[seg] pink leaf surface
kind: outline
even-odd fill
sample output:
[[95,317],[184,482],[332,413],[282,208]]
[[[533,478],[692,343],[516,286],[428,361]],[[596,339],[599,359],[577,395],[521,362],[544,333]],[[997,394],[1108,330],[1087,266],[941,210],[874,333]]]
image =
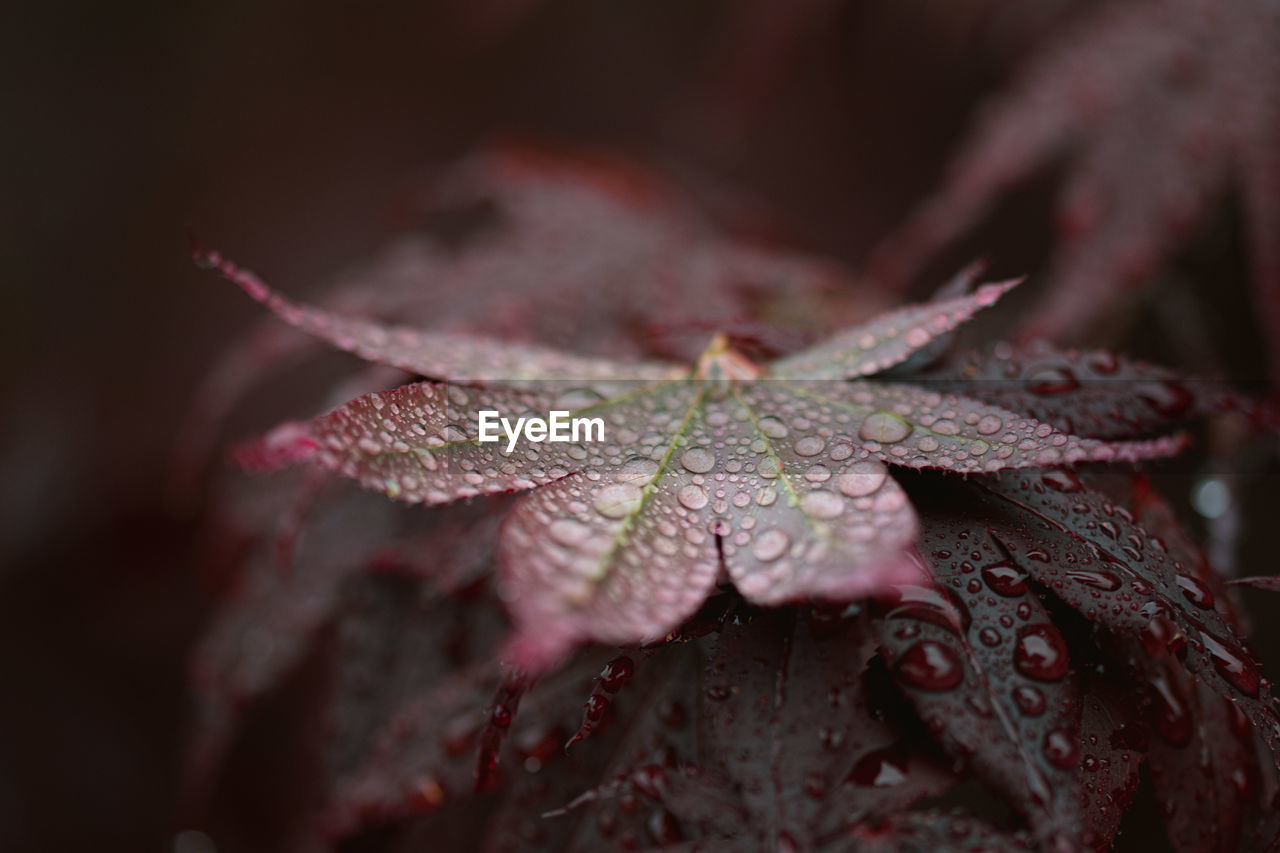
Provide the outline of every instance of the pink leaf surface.
[[530,379],[553,380],[595,380],[664,378],[680,371],[671,365],[649,362],[619,363],[597,358],[577,357],[543,347],[512,343],[460,334],[423,332],[405,327],[385,326],[369,320],[346,317],[292,301],[268,288],[255,274],[241,269],[215,251],[199,251],[196,261],[213,267],[288,324],[366,360],[402,369],[415,374],[453,382],[476,383]]
[[838,379],[872,375],[888,369],[906,360],[913,353],[961,325],[981,309],[992,305],[1018,281],[982,285],[974,293],[891,311],[864,325],[854,327],[805,351],[780,359],[771,367],[771,376],[787,379]]
[[[914,511],[886,465],[978,472],[1092,460],[1130,461],[1173,454],[1183,446],[1179,437],[1111,443],[1059,433],[1051,426],[966,398],[883,382],[770,378],[719,336],[684,377],[625,383],[626,365],[593,361],[584,382],[529,381],[528,377],[558,375],[566,364],[554,353],[518,353],[493,345],[485,370],[521,362],[521,372],[510,378],[482,371],[486,388],[424,382],[360,398],[306,424],[286,424],[241,455],[258,467],[315,457],[323,466],[408,503],[443,503],[477,495],[542,487],[521,504],[502,532],[502,589],[515,617],[517,636],[509,651],[521,665],[539,670],[581,639],[628,643],[659,640],[699,607],[723,570],[749,601],[773,605],[811,598],[854,599],[917,576],[904,554],[916,531]],[[961,321],[1008,286],[993,286],[975,295],[912,308],[856,333],[871,340],[866,371],[888,366]],[[598,419],[604,439],[555,442],[480,440],[482,410],[493,410],[512,421],[556,411]],[[363,353],[378,355],[395,332],[362,323]],[[240,282],[295,320],[299,307],[283,303],[251,279]],[[457,377],[479,362],[468,347],[455,347],[451,372]],[[811,360],[835,365],[833,376],[844,376],[849,354],[839,349]],[[430,359],[450,343],[427,335],[417,340]],[[474,342],[475,353],[487,353],[491,345]],[[663,366],[664,377],[683,372]],[[932,330],[921,339],[912,330]]]

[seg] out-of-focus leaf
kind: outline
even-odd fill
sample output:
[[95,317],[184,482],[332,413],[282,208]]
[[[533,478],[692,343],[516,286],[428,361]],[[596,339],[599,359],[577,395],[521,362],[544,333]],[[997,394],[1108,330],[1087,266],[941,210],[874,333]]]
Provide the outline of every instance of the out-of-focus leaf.
[[1053,262],[1053,285],[1028,329],[1029,335],[1053,338],[1076,332],[1106,309],[1117,286],[1142,282],[1175,248],[1223,190],[1233,185],[1241,192],[1250,227],[1258,308],[1266,335],[1274,341],[1280,328],[1280,269],[1275,242],[1280,156],[1280,63],[1273,46],[1280,41],[1280,10],[1265,0],[1129,0],[1100,7],[1049,50],[1038,52],[1011,89],[980,114],[976,127],[955,158],[947,180],[872,263],[880,279],[898,281],[978,223],[1004,194],[1065,155],[1066,182],[1058,206],[1060,240]]
[[1258,576],[1254,577],[1239,578],[1227,581],[1228,584],[1246,586],[1271,592],[1280,592],[1280,576]]
[[289,300],[266,286],[254,273],[241,269],[216,251],[197,251],[196,260],[215,269],[288,324],[366,360],[402,369],[412,374],[463,383],[511,382],[528,379],[597,381],[615,379],[656,379],[680,374],[678,366],[648,362],[616,363],[605,359],[579,357],[548,348],[459,334],[424,332],[336,314]]
[[1243,822],[1256,798],[1256,765],[1254,759],[1252,727],[1240,709],[1213,691],[1208,685],[1167,660],[1155,665],[1150,679],[1153,690],[1151,714],[1154,731],[1148,753],[1154,791],[1163,811],[1169,843],[1180,853],[1230,851],[1238,849]]

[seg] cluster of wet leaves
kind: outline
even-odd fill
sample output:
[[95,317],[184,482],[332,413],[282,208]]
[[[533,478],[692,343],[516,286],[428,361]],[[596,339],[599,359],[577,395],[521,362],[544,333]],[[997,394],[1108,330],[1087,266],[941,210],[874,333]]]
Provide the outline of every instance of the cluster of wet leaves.
[[[239,452],[249,467],[305,466],[265,478],[278,493],[237,500],[248,558],[198,652],[193,670],[201,707],[191,769],[193,808],[205,804],[245,713],[310,658],[329,675],[298,712],[320,721],[316,745],[325,768],[294,845],[453,849],[1108,849],[1146,766],[1175,848],[1186,851],[1274,845],[1280,717],[1224,587],[1167,510],[1140,485],[1095,479],[1086,463],[1133,463],[1178,452],[1177,427],[1236,400],[1168,372],[1110,355],[1037,346],[948,355],[951,332],[1012,285],[987,285],[888,313],[771,363],[750,357],[720,336],[692,364],[610,360],[450,331],[394,327],[290,301],[215,252],[198,255],[291,325],[388,368],[390,385],[406,374],[427,379],[355,397],[340,388],[327,415],[283,425]],[[596,443],[479,443],[476,412],[487,407],[513,417],[564,409],[605,419],[607,440]]]
[[[898,588],[861,605],[756,609],[729,588],[718,592],[672,635],[647,646],[585,648],[540,677],[493,664],[507,626],[488,568],[495,555],[480,529],[461,529],[484,503],[441,508],[436,528],[417,543],[436,556],[425,573],[383,556],[339,584],[332,612],[337,637],[325,649],[335,676],[317,705],[327,723],[327,794],[305,826],[311,845],[348,840],[394,850],[444,844],[443,849],[821,849],[1107,849],[1147,765],[1154,794],[1168,812],[1170,839],[1178,850],[1262,848],[1272,840],[1253,830],[1276,790],[1275,761],[1266,744],[1277,724],[1267,687],[1202,581],[1169,539],[1150,534],[1105,495],[1062,469],[963,482],[924,473],[904,478],[925,530],[918,553],[936,581]],[[206,659],[242,672],[249,662],[212,645]],[[1103,556],[1137,538],[1145,558]],[[437,552],[465,532],[473,536],[469,552]],[[436,573],[455,567],[462,586],[443,591]],[[358,505],[359,493],[349,493],[334,505]]]

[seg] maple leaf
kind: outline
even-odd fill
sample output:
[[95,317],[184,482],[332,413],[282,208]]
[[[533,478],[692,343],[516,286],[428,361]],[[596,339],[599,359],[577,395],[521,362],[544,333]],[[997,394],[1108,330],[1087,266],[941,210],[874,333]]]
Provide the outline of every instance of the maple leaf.
[[[1128,0],[1103,6],[1032,62],[1012,89],[986,108],[941,187],[871,261],[881,280],[898,281],[974,226],[1009,189],[1065,156],[1065,184],[1058,207],[1060,243],[1052,262],[1053,287],[1026,329],[1029,337],[1075,333],[1107,307],[1116,285],[1138,284],[1166,257],[1219,193],[1228,187],[1239,193],[1248,221],[1258,310],[1265,334],[1274,342],[1280,335],[1280,191],[1280,57],[1273,46],[1280,41],[1280,9],[1265,0]],[[1273,372],[1280,368],[1280,350],[1272,347]]]
[[[464,220],[464,237],[449,242],[444,226],[401,232],[369,262],[340,274],[318,302],[332,312],[427,326],[452,333],[481,333],[514,341],[572,339],[583,352],[628,357],[659,352],[690,358],[693,339],[680,331],[688,326],[757,331],[761,324],[743,318],[764,318],[775,338],[783,324],[807,326],[811,317],[848,318],[880,310],[882,299],[852,287],[850,277],[835,264],[752,243],[722,232],[692,206],[681,190],[646,168],[616,156],[582,149],[568,150],[504,141],[462,159],[414,200],[414,224]],[[266,320],[215,367],[198,391],[179,442],[178,477],[189,488],[226,414],[257,384],[294,366],[311,353],[316,340]]]
[[[365,396],[308,423],[287,423],[252,450],[254,460],[287,463],[306,458],[405,502],[443,503],[480,494],[539,488],[515,508],[499,544],[502,580],[518,629],[513,655],[539,669],[581,638],[621,643],[659,639],[699,607],[723,570],[749,601],[774,604],[813,597],[850,599],[914,577],[919,570],[903,555],[917,531],[914,511],[887,466],[978,472],[1090,460],[1131,460],[1171,454],[1181,445],[1177,439],[1111,443],[1060,433],[1050,426],[967,398],[862,378],[891,368],[994,301],[1013,284],[984,285],[970,295],[904,308],[767,366],[754,365],[718,336],[691,369],[658,362],[628,363],[578,357],[542,348],[378,325],[297,305],[215,253],[200,256],[284,320],[354,354],[438,380]],[[479,440],[479,410],[522,416],[561,410],[601,418],[613,437],[601,442],[487,445]]]

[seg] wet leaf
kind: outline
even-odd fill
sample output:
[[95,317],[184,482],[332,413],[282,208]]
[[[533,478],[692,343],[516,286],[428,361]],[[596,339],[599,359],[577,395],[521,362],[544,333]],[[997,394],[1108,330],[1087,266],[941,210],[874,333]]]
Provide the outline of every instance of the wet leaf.
[[[482,378],[487,387],[422,383],[363,397],[307,424],[285,424],[245,454],[261,466],[313,457],[326,467],[403,501],[441,503],[481,494],[543,487],[520,504],[504,529],[501,548],[502,577],[519,634],[511,650],[522,665],[540,669],[580,638],[622,643],[658,640],[702,604],[723,566],[739,590],[755,604],[776,604],[812,597],[850,599],[911,578],[916,571],[903,555],[915,532],[914,513],[885,464],[969,472],[1095,460],[1130,460],[1171,454],[1182,446],[1178,438],[1113,444],[1061,434],[1048,425],[972,400],[894,383],[784,378],[863,373],[896,363],[998,296],[1005,286],[902,311],[853,333],[853,340],[781,362],[777,379],[717,338],[684,377],[641,381],[626,378],[627,365],[530,351],[491,341],[446,348],[443,339],[347,321],[284,301],[220,260],[224,272],[291,320],[354,351],[449,378]],[[480,411],[493,410],[512,421],[566,411],[568,422],[596,417],[605,440],[552,442],[480,440]],[[499,369],[522,364],[516,377],[501,381]],[[680,372],[666,366],[654,366],[648,379]],[[588,378],[569,382],[550,381],[574,370]]]
[[1123,817],[1139,784],[1139,771],[1149,737],[1134,716],[1129,698],[1128,685],[1117,685],[1098,678],[1085,678],[1080,745],[1080,759],[1077,784],[1087,801],[1083,810],[1082,841],[1097,851],[1111,850]]
[[552,817],[600,808],[637,795],[665,809],[690,843],[715,845],[720,840],[733,840],[739,848],[793,843],[821,849],[844,835],[848,827],[892,813],[952,787],[957,780],[892,717],[865,680],[868,663],[876,651],[862,618],[791,609],[757,614],[741,611],[718,631],[695,644],[703,663],[699,678],[681,668],[679,678],[696,694],[693,702],[682,707],[679,717],[696,736],[697,753],[679,766],[632,766],[580,794]]
[[572,380],[642,379],[667,377],[679,369],[662,363],[615,363],[604,359],[578,357],[543,347],[485,339],[466,334],[428,333],[404,327],[387,326],[366,320],[352,318],[297,303],[269,289],[254,273],[243,270],[217,252],[197,250],[196,261],[216,269],[290,325],[364,359],[428,377],[459,382],[482,383],[495,380],[516,381],[525,379]]
[[1153,733],[1148,755],[1154,792],[1166,819],[1166,831],[1171,845],[1178,851],[1232,851],[1238,849],[1242,825],[1257,796],[1252,727],[1237,706],[1221,697],[1206,682],[1193,678],[1180,667],[1166,661],[1154,665],[1150,678],[1153,696],[1151,713]]
[[1129,512],[1090,488],[1068,470],[1051,470],[971,482],[972,509],[990,524],[997,522],[1011,550],[1016,548],[1022,565],[1034,578],[1083,615],[1121,634],[1139,638],[1150,656],[1173,655],[1216,693],[1237,704],[1275,753],[1280,746],[1280,722],[1270,690],[1257,665],[1224,617],[1215,608],[1216,600],[1209,586],[1194,575],[1196,555],[1174,552],[1169,542],[1152,536],[1134,522]]
[[1033,417],[1065,432],[1102,439],[1124,439],[1157,433],[1233,405],[1241,405],[1222,383],[1209,380],[1186,380],[1172,371],[1102,351],[1065,350],[1038,342],[1015,348],[1002,344],[989,353],[958,353],[920,375],[916,380],[932,389],[959,394]]
[[771,376],[786,379],[841,379],[877,374],[899,364],[937,338],[946,334],[968,320],[980,309],[993,305],[1003,294],[1016,285],[1017,281],[980,286],[973,294],[957,296],[889,312],[869,323],[852,328],[803,352],[780,359],[771,368]]
[[917,748],[909,745],[889,721],[879,720],[863,674],[874,653],[874,640],[861,618],[840,618],[793,610],[762,614],[748,624],[729,625],[708,643],[699,704],[699,766],[704,774],[727,781],[739,795],[751,821],[743,833],[772,849],[790,839],[806,845],[839,835],[845,826],[906,808],[918,799],[943,792],[955,783],[954,777]]
[[1024,833],[1003,832],[982,821],[963,813],[914,812],[897,815],[878,823],[857,826],[850,834],[846,845],[832,845],[831,850],[866,851],[873,853],[927,853],[940,850],[954,851],[958,853],[1010,853],[1037,848]]
[[1067,643],[1028,581],[1029,573],[995,532],[983,531],[957,510],[930,506],[919,547],[938,587],[903,587],[884,599],[876,627],[885,661],[924,722],[946,748],[1027,817],[1040,840],[1075,838],[1083,818],[1080,799],[1073,786],[1079,764],[1081,693],[1077,676],[1072,672]]

